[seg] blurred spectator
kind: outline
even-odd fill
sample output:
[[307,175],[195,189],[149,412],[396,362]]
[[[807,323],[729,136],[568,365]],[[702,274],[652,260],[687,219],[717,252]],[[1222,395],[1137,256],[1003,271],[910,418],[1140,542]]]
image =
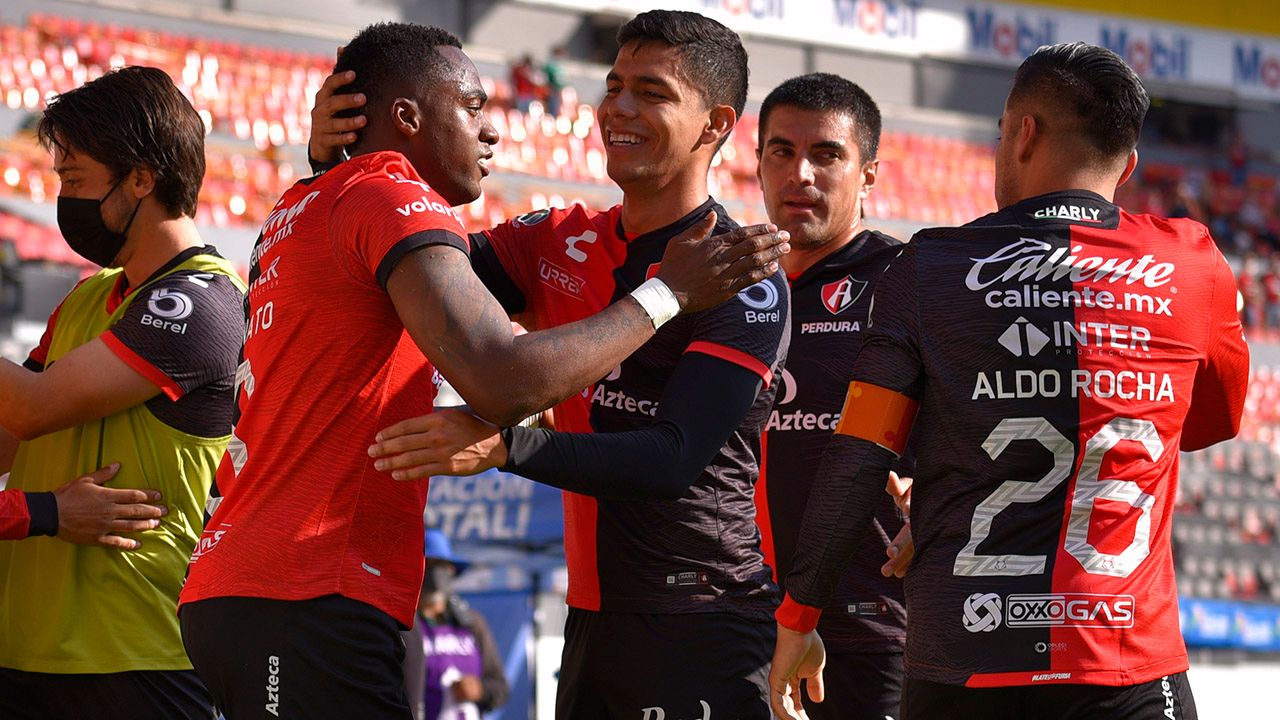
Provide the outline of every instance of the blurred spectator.
[[1265,306],[1265,297],[1260,277],[1260,262],[1256,255],[1250,254],[1245,257],[1242,269],[1237,278],[1238,288],[1243,299],[1243,321],[1246,326],[1253,327],[1259,327],[1264,316]]
[[441,530],[427,529],[424,536],[426,566],[415,627],[406,632],[405,685],[415,720],[478,720],[482,714],[502,706],[508,700],[509,688],[495,643],[483,617],[452,591],[453,579],[467,568],[470,563],[453,553],[448,539]]
[[523,113],[528,113],[532,101],[538,98],[540,88],[537,79],[537,72],[531,55],[525,54],[511,69],[511,81],[515,102],[515,107]]
[[561,111],[562,97],[561,97],[564,86],[563,69],[562,64],[567,56],[567,49],[562,46],[556,46],[552,51],[551,55],[543,66],[543,75],[545,80],[546,100],[546,110],[552,117],[558,117]]

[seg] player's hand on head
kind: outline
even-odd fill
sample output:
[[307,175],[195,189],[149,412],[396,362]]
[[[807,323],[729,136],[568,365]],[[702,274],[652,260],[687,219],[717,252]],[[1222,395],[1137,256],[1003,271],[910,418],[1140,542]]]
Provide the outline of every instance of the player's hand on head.
[[162,494],[155,490],[112,488],[103,486],[116,475],[120,467],[117,462],[66,483],[54,491],[58,512],[59,527],[57,537],[71,543],[109,547],[127,550],[137,549],[142,545],[138,540],[121,536],[122,533],[135,533],[153,529],[159,525],[161,517],[167,514],[167,508],[158,504]]
[[355,71],[349,71],[328,75],[318,90],[311,113],[312,126],[308,149],[311,159],[323,163],[341,162],[343,148],[357,140],[357,131],[367,123],[367,117],[362,114],[339,118],[338,113],[365,106],[366,98],[363,93],[338,93],[338,90],[355,80]]
[[769,676],[770,704],[775,717],[784,720],[809,720],[801,699],[801,680],[806,681],[809,695],[814,702],[822,702],[824,698],[823,671],[825,664],[825,647],[817,632],[799,633],[778,624],[776,643]]
[[473,475],[507,463],[507,450],[497,427],[463,410],[446,409],[400,422],[379,432],[368,452],[375,461],[375,469],[390,473],[395,480],[414,480],[436,475]]
[[789,235],[772,225],[755,225],[712,236],[717,214],[710,212],[694,226],[672,239],[668,244],[657,275],[674,293],[684,311],[702,310],[722,303],[741,290],[779,271],[778,258],[789,251]]

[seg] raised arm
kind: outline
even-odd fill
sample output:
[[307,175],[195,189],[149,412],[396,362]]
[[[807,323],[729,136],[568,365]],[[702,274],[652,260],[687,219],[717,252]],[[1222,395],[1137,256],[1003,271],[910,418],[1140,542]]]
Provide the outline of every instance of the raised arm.
[[[407,330],[434,365],[444,374],[479,416],[500,426],[513,425],[527,416],[550,407],[602,377],[654,335],[655,320],[633,293],[593,316],[577,322],[519,336],[513,334],[507,314],[477,278],[466,255],[455,248],[437,245],[420,249],[405,256],[391,273],[385,285]],[[711,213],[701,223],[669,244],[658,277],[671,292],[675,303],[669,310],[695,310],[715,305],[777,270],[775,259],[785,250],[785,233],[775,232],[772,226],[755,226],[714,238],[705,238],[716,221]]]

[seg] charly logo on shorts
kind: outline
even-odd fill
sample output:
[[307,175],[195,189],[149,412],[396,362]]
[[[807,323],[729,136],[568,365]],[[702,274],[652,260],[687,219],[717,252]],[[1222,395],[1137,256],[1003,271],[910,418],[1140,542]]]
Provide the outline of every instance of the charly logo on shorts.
[[964,601],[963,622],[965,629],[973,633],[984,632],[990,632],[996,629],[1002,622],[1002,601],[999,595],[994,593],[974,593]]

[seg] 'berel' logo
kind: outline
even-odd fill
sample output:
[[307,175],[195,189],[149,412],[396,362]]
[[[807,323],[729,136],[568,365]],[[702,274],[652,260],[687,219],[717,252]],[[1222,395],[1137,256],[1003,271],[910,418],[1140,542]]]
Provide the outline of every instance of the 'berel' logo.
[[839,314],[855,303],[866,289],[868,282],[856,279],[849,274],[839,280],[823,285],[821,289],[821,295],[824,307],[833,315]]

